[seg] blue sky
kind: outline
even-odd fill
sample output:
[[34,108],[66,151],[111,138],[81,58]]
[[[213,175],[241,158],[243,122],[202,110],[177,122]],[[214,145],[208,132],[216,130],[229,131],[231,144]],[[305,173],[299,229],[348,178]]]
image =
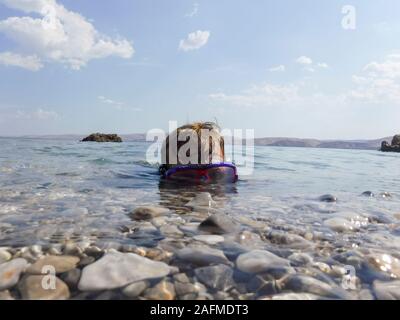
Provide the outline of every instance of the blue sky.
[[[255,130],[255,136],[281,136],[354,139],[383,137],[400,132],[398,121],[400,114],[400,2],[396,0],[371,1],[263,0],[197,0],[117,0],[113,1],[67,0],[0,0],[0,135],[89,133],[95,131],[126,133],[144,132],[153,128],[168,129],[168,120],[176,120],[181,124],[187,121],[218,120],[222,127]],[[355,9],[355,29],[344,29],[342,7],[351,4]]]

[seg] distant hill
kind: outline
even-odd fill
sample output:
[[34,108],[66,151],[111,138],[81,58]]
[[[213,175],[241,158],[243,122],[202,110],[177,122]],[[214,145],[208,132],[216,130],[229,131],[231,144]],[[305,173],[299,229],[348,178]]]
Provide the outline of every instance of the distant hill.
[[376,150],[380,148],[381,142],[385,140],[389,141],[393,138],[389,137],[384,138],[371,140],[324,140],[310,139],[288,138],[256,138],[254,142],[255,145],[264,146],[271,146],[294,147],[324,148],[343,149],[359,149]]
[[[256,138],[253,143],[258,146],[269,146],[292,147],[326,148],[341,149],[355,149],[378,150],[380,147],[382,141],[391,141],[392,137],[388,137],[371,140],[329,140],[307,139],[282,137],[267,137],[263,138]],[[42,135],[38,136],[32,135],[20,137],[21,138],[33,139],[64,140],[72,140],[79,141],[85,137],[85,135]],[[140,141],[144,142],[146,139],[146,134],[142,133],[138,133],[136,134],[121,134],[120,136],[125,142]]]

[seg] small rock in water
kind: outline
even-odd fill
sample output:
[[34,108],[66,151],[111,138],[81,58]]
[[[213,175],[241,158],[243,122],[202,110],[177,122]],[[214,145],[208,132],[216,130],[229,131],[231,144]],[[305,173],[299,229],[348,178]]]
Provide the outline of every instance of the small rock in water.
[[[23,300],[61,300],[68,299],[70,296],[69,288],[63,281],[56,277],[55,280],[54,287],[51,287],[51,283],[45,277],[47,276],[37,275],[29,275],[24,277],[18,285],[19,291]],[[49,288],[44,288],[43,284],[49,285]]]
[[131,298],[135,298],[139,296],[149,285],[148,281],[138,281],[140,282],[135,282],[129,285],[122,289],[122,292],[126,297]]
[[219,235],[198,235],[193,237],[194,240],[200,241],[211,245],[219,243],[224,241],[224,237]]
[[290,290],[296,292],[305,292],[313,294],[330,298],[339,299],[349,299],[350,295],[343,289],[339,287],[333,287],[324,282],[308,276],[298,274],[294,274],[286,277],[279,281],[280,283],[280,287],[286,290]]
[[21,258],[17,258],[8,262],[6,262],[0,265],[0,291],[13,287],[18,281],[21,273],[25,271],[28,265],[27,261],[25,259]]
[[399,278],[400,276],[400,260],[388,254],[384,253],[373,253],[369,255],[368,254],[367,259],[368,263],[376,270],[380,272],[386,273],[389,277],[394,278]]
[[364,192],[360,195],[367,197],[374,197],[374,193],[371,191],[366,191]]
[[380,196],[383,198],[390,198],[393,196],[388,192],[382,192],[381,194],[380,192]]
[[377,299],[384,300],[400,300],[400,280],[394,281],[384,282],[376,280],[373,284],[373,289]]
[[135,240],[135,245],[139,246],[148,247],[153,247],[157,246],[158,243],[166,237],[158,230],[143,230],[139,228],[132,233],[128,237]]
[[264,297],[259,298],[262,300],[318,300],[323,299],[323,297],[316,295],[308,293],[281,293],[276,295]]
[[153,300],[174,300],[175,298],[175,292],[174,285],[171,283],[167,281],[160,281],[155,287],[147,289],[146,290],[143,295],[146,299]]
[[215,202],[212,198],[211,194],[207,192],[200,192],[191,200],[186,204],[186,206],[194,208],[200,208],[198,209],[205,208],[203,209],[211,208],[214,204],[215,206]]
[[239,270],[243,272],[250,273],[257,273],[266,272],[271,269],[282,268],[291,266],[287,260],[277,256],[270,252],[263,250],[254,250],[249,252],[241,254],[236,260],[236,264]]
[[0,264],[1,264],[10,260],[11,260],[12,256],[8,251],[4,250],[0,250]]
[[293,264],[298,266],[302,265],[306,265],[312,262],[313,260],[313,259],[309,254],[305,253],[298,253],[296,252],[289,256],[288,258],[291,262]]
[[6,291],[0,291],[0,301],[3,300],[14,300],[14,299],[8,290],[4,290]]
[[82,272],[81,278],[78,287],[82,291],[108,290],[122,287],[134,282],[149,279],[164,277],[170,273],[170,267],[166,264],[162,262],[153,261],[149,259],[133,253],[128,253],[110,252],[94,263],[85,267]]
[[229,261],[221,250],[209,248],[210,247],[187,247],[177,251],[177,257],[182,260],[196,265],[205,266],[212,264],[229,264]]
[[223,214],[217,213],[219,214],[214,214],[209,217],[205,220],[199,225],[199,230],[215,234],[223,234],[235,232],[239,230],[239,228],[237,224],[233,222],[231,218],[225,214]]
[[337,232],[355,231],[359,229],[359,226],[355,223],[352,222],[345,218],[339,217],[333,217],[335,218],[331,218],[324,221],[324,225],[328,226],[328,227]]
[[210,288],[216,290],[225,291],[230,289],[234,284],[232,276],[233,276],[233,269],[223,264],[218,265],[199,268],[195,269],[195,274],[198,280]]
[[76,289],[78,285],[81,274],[81,270],[77,268],[75,268],[61,275],[60,278],[72,289]]
[[327,194],[323,195],[319,197],[319,201],[324,202],[336,202],[337,200],[338,199],[334,196],[330,194]]
[[81,259],[78,265],[78,266],[83,267],[87,265],[92,264],[96,259],[94,257],[90,256],[85,256],[82,258]]
[[38,275],[43,274],[47,274],[50,270],[43,270],[44,267],[50,266],[54,268],[57,274],[66,272],[75,268],[79,262],[80,258],[73,256],[46,256],[36,262],[28,268],[26,272],[30,274],[34,274]]
[[151,206],[142,206],[144,207],[139,207],[129,214],[132,219],[137,220],[149,220],[155,217],[156,217],[160,216],[169,212],[169,209],[161,207]]
[[305,248],[313,246],[313,243],[296,234],[292,234],[282,231],[273,230],[264,234],[265,238],[269,240],[272,243],[283,245],[290,245],[291,248]]
[[166,224],[166,225],[161,226],[160,229],[161,233],[165,236],[172,237],[180,237],[184,235],[182,231],[178,229],[179,228],[175,225]]

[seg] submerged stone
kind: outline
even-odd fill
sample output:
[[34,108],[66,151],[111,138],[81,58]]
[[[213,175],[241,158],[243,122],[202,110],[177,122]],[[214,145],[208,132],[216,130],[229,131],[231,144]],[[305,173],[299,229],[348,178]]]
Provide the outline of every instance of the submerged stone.
[[[70,296],[69,288],[63,281],[56,277],[55,280],[54,287],[50,287],[50,282],[45,279],[49,276],[35,275],[28,275],[22,279],[18,286],[22,299],[29,300],[61,300],[68,299]],[[49,285],[49,288],[44,287],[43,284]]]
[[195,274],[198,280],[204,284],[208,287],[217,290],[224,291],[230,289],[234,284],[232,276],[233,276],[233,272],[232,268],[222,264],[218,265],[199,268],[195,269]]
[[338,198],[333,195],[329,194],[324,194],[326,195],[323,195],[318,198],[320,200],[318,201],[325,202],[336,202]]
[[229,264],[229,261],[221,250],[209,248],[210,247],[187,247],[180,250],[176,253],[178,258],[187,262],[197,265],[204,266],[212,264]]
[[108,290],[122,287],[134,282],[144,280],[164,277],[170,273],[170,268],[166,263],[154,261],[151,260],[133,253],[128,253],[110,252],[106,254],[99,260],[92,264],[87,266],[83,269],[78,288],[82,291]]
[[343,289],[339,287],[335,286],[335,287],[328,284],[319,280],[306,275],[294,274],[295,275],[290,275],[280,281],[280,285],[284,290],[288,290],[296,292],[305,292],[313,294],[330,298],[339,299],[349,299],[351,296]]
[[140,281],[130,284],[122,289],[122,293],[127,297],[131,298],[135,298],[139,296],[148,286],[149,285],[148,281]]
[[378,280],[373,282],[373,290],[377,298],[377,299],[384,300],[400,300],[400,280],[386,282],[378,281]]
[[175,298],[175,289],[173,284],[168,281],[161,281],[154,287],[145,290],[144,294],[143,295],[146,299],[153,300],[174,300]]
[[156,217],[160,216],[170,211],[166,208],[153,206],[143,206],[137,208],[132,212],[129,215],[132,219],[137,220],[149,220]]
[[57,274],[66,272],[71,270],[76,267],[80,260],[78,257],[72,256],[47,256],[37,261],[27,269],[27,273],[40,275],[41,274],[47,274],[48,270],[43,273],[43,268],[49,266],[54,268]]
[[200,241],[211,245],[219,243],[224,241],[224,237],[219,235],[198,235],[193,237],[194,240]]
[[8,262],[2,263],[0,266],[0,291],[3,290],[13,287],[18,281],[20,277],[20,274],[25,271],[28,265],[27,261],[25,259],[21,258],[17,258]]
[[267,272],[268,270],[280,268],[289,267],[290,265],[288,260],[282,258],[270,252],[263,250],[254,250],[249,252],[241,254],[236,260],[236,264],[239,270],[248,273],[256,273]]
[[199,230],[215,234],[221,234],[232,233],[238,231],[239,229],[238,225],[235,223],[233,221],[230,217],[225,214],[217,213],[219,214],[214,214],[207,218],[207,219],[200,223],[199,228]]

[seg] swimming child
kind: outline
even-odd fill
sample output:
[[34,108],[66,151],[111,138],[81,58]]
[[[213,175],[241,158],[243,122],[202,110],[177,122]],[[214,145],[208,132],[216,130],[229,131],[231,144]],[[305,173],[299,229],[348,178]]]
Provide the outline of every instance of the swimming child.
[[158,170],[164,179],[184,182],[207,183],[221,182],[230,183],[236,182],[238,178],[235,165],[225,161],[225,155],[224,140],[218,125],[212,122],[197,122],[182,126],[170,133],[164,142],[161,151],[162,163]]

